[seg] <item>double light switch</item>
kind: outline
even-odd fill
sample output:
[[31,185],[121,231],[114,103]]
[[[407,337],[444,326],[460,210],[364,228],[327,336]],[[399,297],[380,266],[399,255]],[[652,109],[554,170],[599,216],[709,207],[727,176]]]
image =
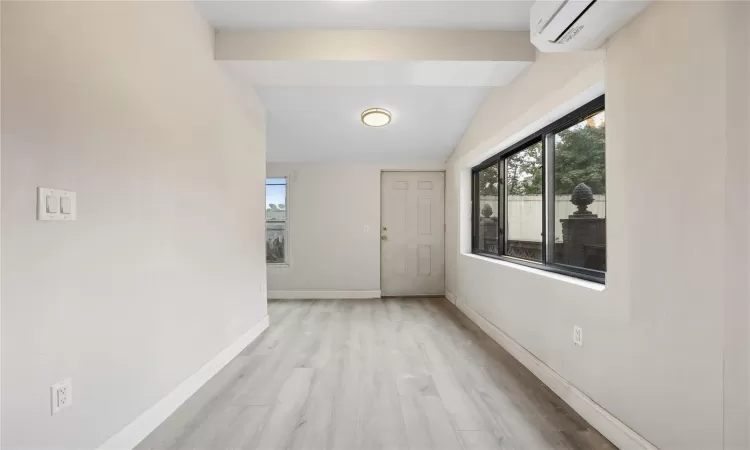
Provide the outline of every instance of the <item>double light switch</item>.
[[76,192],[38,187],[38,203],[37,220],[51,220],[74,221],[76,218]]

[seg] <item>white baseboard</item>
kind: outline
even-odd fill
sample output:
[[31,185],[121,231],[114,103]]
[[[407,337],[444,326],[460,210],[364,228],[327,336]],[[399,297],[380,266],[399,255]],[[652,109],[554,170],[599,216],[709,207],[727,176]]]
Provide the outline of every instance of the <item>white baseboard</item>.
[[462,301],[456,301],[454,305],[488,335],[535,375],[593,427],[621,450],[657,450],[656,447],[607,411],[549,367],[505,333],[491,323],[478,312],[467,305]]
[[456,305],[456,301],[457,299],[455,295],[451,292],[446,290],[445,295],[446,299],[453,304]]
[[381,290],[356,290],[354,291],[268,291],[268,299],[362,299],[381,298]]
[[244,334],[236,341],[213,358],[194,374],[178,386],[165,397],[146,411],[99,447],[98,450],[130,450],[134,448],[173,413],[201,387],[215,375],[263,332],[269,325],[269,316],[265,317]]

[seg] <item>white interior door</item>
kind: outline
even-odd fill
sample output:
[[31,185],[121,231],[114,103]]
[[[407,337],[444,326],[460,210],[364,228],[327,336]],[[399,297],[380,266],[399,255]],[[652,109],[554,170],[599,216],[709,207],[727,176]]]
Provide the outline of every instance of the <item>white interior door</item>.
[[444,172],[382,172],[381,184],[381,293],[386,296],[444,295]]

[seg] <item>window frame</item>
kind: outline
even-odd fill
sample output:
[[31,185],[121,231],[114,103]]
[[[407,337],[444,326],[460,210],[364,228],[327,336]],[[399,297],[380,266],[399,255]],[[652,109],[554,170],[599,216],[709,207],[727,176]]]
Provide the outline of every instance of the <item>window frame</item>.
[[[604,284],[607,272],[567,265],[550,261],[548,254],[553,251],[555,226],[554,220],[554,144],[550,146],[550,141],[554,142],[555,135],[605,110],[605,95],[601,95],[577,109],[493,155],[471,169],[472,180],[471,199],[472,223],[471,231],[472,235],[471,243],[472,253],[481,256],[500,260],[538,269]],[[511,156],[532,146],[540,141],[542,145],[542,235],[541,262],[506,255],[507,245],[508,201],[506,171],[507,167],[506,160]],[[498,163],[498,197],[502,188],[502,198],[498,198],[498,205],[503,202],[502,219],[498,221],[498,254],[492,253],[478,248],[480,203],[479,198],[479,172]],[[606,166],[606,147],[605,149],[605,168]]]
[[[291,264],[289,237],[290,233],[290,215],[289,211],[290,185],[290,177],[287,175],[271,176],[273,175],[266,175],[264,187],[266,199],[266,207],[268,206],[267,199],[267,188],[269,185],[273,186],[277,186],[281,185],[285,186],[285,204],[284,237],[284,262],[270,262],[266,261],[266,265],[270,268],[289,268]],[[269,184],[268,179],[285,179],[285,184]],[[266,218],[265,230],[267,230],[267,225],[268,221]]]

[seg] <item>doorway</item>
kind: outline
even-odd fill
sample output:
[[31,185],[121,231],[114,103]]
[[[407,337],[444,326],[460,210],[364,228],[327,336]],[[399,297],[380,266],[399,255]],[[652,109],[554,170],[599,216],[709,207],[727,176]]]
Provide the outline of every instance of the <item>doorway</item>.
[[444,243],[445,234],[444,209],[445,176],[444,172],[381,172],[381,291],[383,296],[441,296],[445,294]]

